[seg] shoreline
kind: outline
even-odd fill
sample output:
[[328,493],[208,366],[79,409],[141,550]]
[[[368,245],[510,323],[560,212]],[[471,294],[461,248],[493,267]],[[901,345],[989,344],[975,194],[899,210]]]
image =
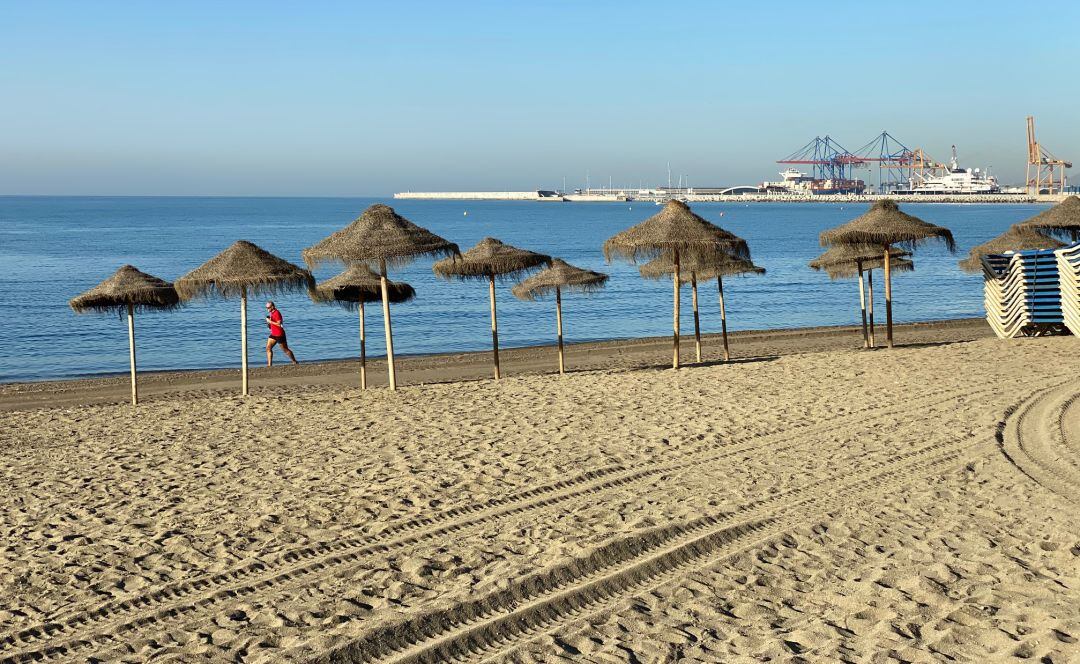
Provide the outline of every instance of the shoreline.
[[[0,383],[0,411],[5,411],[126,402],[130,389],[127,372],[54,380]],[[732,362],[813,352],[861,349],[861,331],[858,325],[736,331],[729,333]],[[568,374],[607,369],[632,370],[670,366],[671,336],[566,343]],[[400,385],[404,387],[481,380],[491,378],[490,349],[465,352],[406,355],[396,356]],[[296,365],[252,366],[250,373],[253,393],[294,386],[357,388],[358,359],[313,360]],[[150,371],[139,373],[140,400],[152,400],[187,392],[230,392],[239,385],[239,367],[221,367],[206,369]],[[982,318],[961,318],[899,324],[895,326],[898,347],[945,344],[991,337],[993,333]],[[500,359],[505,377],[557,373],[554,344],[500,348]],[[702,365],[722,363],[719,333],[702,334]],[[385,356],[368,356],[368,386],[381,389],[386,383]],[[685,368],[696,366],[694,333],[683,331],[680,347]],[[884,344],[884,325],[878,325],[878,344]]]

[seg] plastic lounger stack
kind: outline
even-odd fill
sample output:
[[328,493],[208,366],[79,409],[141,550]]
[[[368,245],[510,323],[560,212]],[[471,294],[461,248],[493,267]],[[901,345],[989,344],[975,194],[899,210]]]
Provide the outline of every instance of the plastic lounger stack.
[[1080,336],[1080,243],[1072,246],[1060,249],[1054,252],[1056,256],[1059,274],[1061,298],[1061,308],[1065,326],[1075,335]]
[[982,259],[984,274],[984,301],[988,322],[1000,338],[1007,338],[1065,333],[1057,257],[1052,250],[1015,252],[987,256]]

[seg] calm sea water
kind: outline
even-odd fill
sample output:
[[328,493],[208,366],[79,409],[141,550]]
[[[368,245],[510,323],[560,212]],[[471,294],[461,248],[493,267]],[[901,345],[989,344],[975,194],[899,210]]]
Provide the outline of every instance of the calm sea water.
[[[74,315],[66,301],[109,276],[124,262],[172,281],[238,239],[247,239],[288,260],[300,263],[300,251],[345,225],[378,199],[342,198],[0,197],[0,312],[4,333],[0,381],[49,379],[125,371],[127,359],[126,325],[114,315]],[[595,296],[567,295],[564,299],[567,339],[577,341],[670,334],[671,284],[641,280],[634,266],[604,263],[600,248],[605,238],[658,212],[654,204],[387,201],[406,217],[467,248],[485,236],[557,256],[577,265],[610,273],[608,288]],[[769,270],[767,276],[732,279],[725,283],[730,327],[736,330],[856,323],[858,298],[855,281],[834,282],[806,266],[820,251],[818,233],[863,213],[864,204],[695,204],[696,212],[747,239],[755,261]],[[980,277],[961,274],[955,263],[966,250],[1042,210],[1045,206],[967,205],[905,205],[905,210],[953,230],[960,248],[957,257],[934,245],[916,252],[916,272],[898,276],[894,283],[895,312],[898,322],[982,315]],[[391,274],[416,286],[417,300],[393,308],[396,352],[406,354],[486,349],[490,343],[486,286],[482,283],[450,283],[434,278],[427,259]],[[148,370],[220,367],[238,365],[238,301],[198,301],[176,312],[149,312],[136,318],[140,368]],[[353,357],[357,352],[356,314],[310,302],[304,294],[275,297],[285,316],[290,342],[301,361]],[[500,337],[504,347],[553,342],[553,303],[515,301],[506,283],[498,290]],[[263,323],[258,299],[249,326],[252,362],[262,362]],[[704,286],[702,325],[710,333],[720,327],[714,287]],[[381,312],[369,306],[369,354],[383,354]],[[332,267],[315,272],[320,281],[337,273]],[[688,301],[684,329],[693,329]]]

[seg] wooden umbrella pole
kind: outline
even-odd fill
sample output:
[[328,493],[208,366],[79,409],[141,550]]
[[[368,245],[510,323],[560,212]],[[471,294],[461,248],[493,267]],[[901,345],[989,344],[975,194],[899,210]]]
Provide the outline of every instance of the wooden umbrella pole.
[[389,387],[393,391],[397,389],[394,357],[393,352],[392,325],[389,305],[388,284],[386,265],[385,260],[380,260],[380,283],[386,345]]
[[361,389],[367,389],[366,366],[366,345],[365,316],[364,303],[362,300],[359,304],[359,327],[360,349],[360,383]]
[[565,373],[564,360],[563,326],[561,300],[561,289],[556,285],[556,302],[558,346],[558,364],[560,376]]
[[699,364],[702,360],[701,348],[700,325],[698,303],[698,295],[696,273],[691,271],[692,297],[692,303],[694,323],[695,340],[696,360]]
[[673,368],[679,368],[680,352],[679,346],[680,328],[680,264],[678,251],[674,251],[674,270],[673,274],[674,294],[673,319]]
[[247,291],[246,286],[241,289],[241,335],[242,357],[242,396],[248,396],[249,392],[248,382],[247,321]]
[[722,276],[717,275],[718,284],[719,304],[720,308],[724,359],[725,361],[729,361],[730,357],[726,321],[726,313],[724,295],[722,281]]
[[885,292],[887,336],[887,346],[893,349],[893,328],[892,305],[891,272],[891,259],[889,246],[886,246],[884,252],[884,272]]
[[131,388],[132,405],[137,405],[138,401],[136,359],[135,344],[134,319],[134,305],[128,302],[127,307],[127,324],[129,340],[129,348]]
[[495,380],[501,379],[500,369],[496,306],[495,283],[495,277],[493,273],[489,278],[489,293],[490,305],[491,325],[493,349],[494,373]]
[[872,269],[867,270],[868,298],[869,339],[869,348],[876,348],[874,313],[874,296],[872,274]]
[[867,315],[865,297],[865,293],[864,274],[861,261],[857,261],[859,288],[861,315],[861,321],[864,344],[864,348],[869,348],[869,340],[867,324]]

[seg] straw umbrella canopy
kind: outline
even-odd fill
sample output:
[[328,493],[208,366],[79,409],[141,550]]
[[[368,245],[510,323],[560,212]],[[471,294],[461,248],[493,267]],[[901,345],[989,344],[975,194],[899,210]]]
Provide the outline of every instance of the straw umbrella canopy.
[[[832,266],[824,270],[831,280],[845,279],[858,276],[858,266],[852,263]],[[912,255],[907,252],[893,253],[890,262],[892,273],[905,273],[914,271],[914,262],[908,258],[901,257]],[[882,268],[884,264],[883,257],[877,257],[862,263],[863,270],[868,275],[875,269]]]
[[[874,323],[874,308],[872,270],[885,266],[883,257],[876,248],[864,248],[848,245],[837,245],[829,249],[808,264],[812,269],[826,272],[831,280],[858,277],[862,331],[865,348],[873,348],[875,344]],[[894,247],[890,249],[890,266],[893,271],[909,271],[914,269],[914,264],[906,259],[912,253]],[[869,293],[867,302],[867,289]]]
[[349,265],[360,262],[369,263],[379,271],[390,390],[397,388],[390,311],[389,281],[387,277],[387,265],[403,266],[422,256],[442,257],[459,255],[458,246],[404,218],[386,204],[376,204],[369,207],[353,222],[302,252],[303,259],[310,268],[327,262]]
[[820,236],[821,246],[828,247],[839,245],[852,245],[863,248],[877,248],[883,254],[887,325],[887,341],[889,348],[893,347],[891,267],[890,249],[894,246],[913,249],[918,245],[931,240],[939,240],[944,242],[949,251],[955,251],[955,243],[951,232],[946,228],[928,223],[912,215],[902,212],[896,202],[889,198],[874,203],[868,212],[842,226],[823,232]]
[[1011,227],[1004,233],[991,240],[970,249],[969,257],[959,262],[962,271],[974,273],[982,270],[982,256],[1001,254],[1011,251],[1020,251],[1046,249],[1055,249],[1063,247],[1064,243],[1039,231],[1036,227],[1023,224],[1018,224]]
[[552,265],[552,257],[508,245],[494,238],[487,237],[459,257],[444,259],[433,264],[433,272],[442,278],[467,280],[472,279],[489,281],[489,293],[493,350],[494,376],[496,380],[500,379],[500,373],[495,288],[495,278],[510,278],[524,273],[536,268]]
[[1074,195],[1068,197],[1060,203],[1019,224],[1019,226],[1066,237],[1075,242],[1080,240],[1080,197]]
[[647,260],[663,256],[670,258],[674,264],[673,279],[674,300],[673,305],[673,367],[677,368],[679,363],[680,297],[680,263],[700,259],[707,260],[718,253],[724,253],[737,258],[750,259],[749,247],[743,239],[709,222],[691,211],[687,204],[673,199],[665,205],[661,212],[632,227],[617,234],[606,241],[603,246],[605,258],[610,261],[617,256],[635,264],[639,258]]
[[[882,254],[874,247],[863,247],[848,245],[837,245],[831,247],[809,263],[809,267],[817,271],[825,271],[832,279],[846,278],[857,275],[860,269],[865,270],[881,268],[884,263]],[[895,264],[898,260],[909,258],[912,254],[908,251],[895,247],[891,247],[890,252],[891,263]]]
[[123,265],[116,273],[93,288],[70,300],[69,305],[76,313],[101,312],[126,314],[128,331],[131,393],[132,405],[138,404],[134,319],[134,311],[151,309],[166,310],[176,308],[180,301],[176,290],[173,285],[157,277],[145,273],[130,265]]
[[269,295],[305,289],[312,292],[316,283],[310,272],[270,253],[248,241],[239,240],[202,265],[187,273],[175,282],[176,289],[182,301],[214,295],[229,299],[239,295],[241,302],[241,342],[242,352],[241,373],[242,377],[241,391],[244,396],[248,395],[247,320],[247,297],[249,293],[255,295]]
[[[317,285],[313,298],[318,302],[333,304],[349,309],[356,309],[359,313],[360,363],[360,385],[362,390],[367,388],[366,363],[365,303],[381,301],[381,278],[365,264],[359,263],[349,267],[342,273]],[[390,303],[400,303],[412,300],[415,296],[415,289],[407,283],[388,281],[388,299]]]
[[[756,265],[749,259],[738,258],[723,254],[718,254],[704,262],[700,260],[682,266],[680,283],[690,283],[692,287],[692,300],[694,317],[696,353],[697,361],[701,361],[700,327],[698,307],[697,286],[698,281],[717,280],[720,311],[724,360],[730,360],[730,354],[726,322],[726,310],[723,287],[723,276],[762,275],[766,273],[765,269]],[[651,279],[665,278],[674,273],[675,267],[674,263],[669,257],[661,256],[639,267],[640,276]]]
[[563,323],[561,297],[562,290],[585,293],[592,293],[601,290],[609,279],[608,275],[570,265],[561,259],[553,259],[551,266],[519,283],[512,288],[512,294],[520,300],[533,301],[555,293],[558,352],[558,365],[560,374],[565,374],[563,334]]

